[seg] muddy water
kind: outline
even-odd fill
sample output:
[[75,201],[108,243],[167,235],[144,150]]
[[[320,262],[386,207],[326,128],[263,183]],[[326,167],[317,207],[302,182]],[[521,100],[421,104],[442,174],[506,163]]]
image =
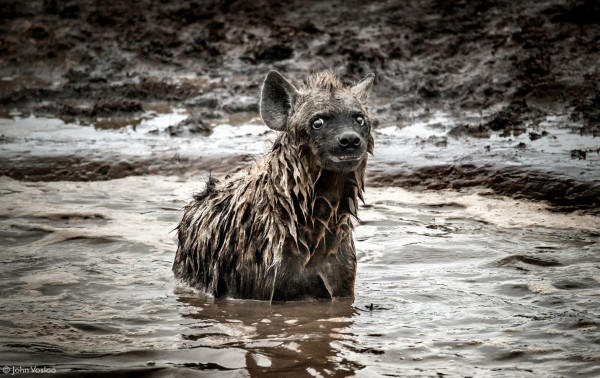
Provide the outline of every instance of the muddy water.
[[[598,217],[550,212],[541,204],[498,197],[493,194],[549,201],[555,206],[598,214],[600,191],[599,97],[597,87],[598,3],[594,1],[489,2],[389,1],[361,4],[304,2],[301,10],[257,1],[164,2],[140,11],[121,2],[61,1],[2,2],[0,45],[0,132],[0,174],[24,181],[0,180],[0,364],[12,366],[46,365],[61,373],[96,372],[148,375],[262,375],[341,376],[347,375],[600,376]],[[266,149],[273,134],[242,111],[256,113],[257,85],[273,67],[294,79],[331,66],[349,83],[374,70],[378,79],[373,112],[383,124],[376,131],[376,154],[369,164],[367,202],[355,231],[360,261],[354,302],[272,304],[207,298],[177,285],[169,270],[175,249],[172,232],[181,208],[211,170],[216,175],[241,168]],[[166,128],[184,120],[192,106],[208,120],[231,118],[207,136],[184,132],[174,139]],[[392,187],[466,188],[475,184],[485,187],[459,191],[408,192]],[[170,102],[162,110],[147,101]],[[440,108],[458,115],[429,113]]]
[[1,364],[13,366],[48,366],[60,373],[83,372],[166,374],[257,376],[267,373],[306,376],[436,375],[440,374],[502,376],[576,375],[591,376],[600,374],[600,219],[590,215],[559,214],[547,211],[543,205],[470,191],[414,192],[391,188],[368,188],[355,234],[359,260],[355,301],[277,303],[209,298],[177,284],[170,271],[175,248],[173,229],[180,216],[180,208],[206,177],[142,176],[99,182],[24,182],[0,178],[0,241],[1,245],[0,318]]

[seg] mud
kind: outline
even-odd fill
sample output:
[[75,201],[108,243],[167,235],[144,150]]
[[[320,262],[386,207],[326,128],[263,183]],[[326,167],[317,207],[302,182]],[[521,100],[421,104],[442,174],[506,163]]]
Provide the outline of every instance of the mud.
[[0,98],[5,106],[56,117],[72,115],[98,116],[105,111],[139,112],[139,101],[162,100],[177,102],[198,97],[197,105],[211,109],[220,108],[231,112],[256,109],[256,89],[269,68],[276,68],[299,80],[310,70],[332,68],[346,81],[356,81],[369,70],[377,74],[376,96],[387,103],[375,107],[382,120],[390,122],[406,119],[409,110],[441,107],[449,111],[483,111],[488,113],[482,123],[494,130],[519,131],[524,121],[559,112],[582,121],[580,132],[598,134],[600,88],[597,61],[600,40],[599,5],[594,0],[525,2],[499,1],[448,2],[441,1],[364,3],[360,2],[298,2],[284,5],[266,1],[195,2],[153,3],[142,10],[116,2],[97,2],[81,0],[64,2],[50,1],[3,1],[1,11],[3,22],[0,28],[0,71],[4,78]]
[[458,189],[472,187],[483,187],[493,189],[494,193],[513,197],[547,201],[554,206],[555,211],[572,211],[580,209],[590,210],[596,214],[600,205],[600,184],[596,182],[581,183],[579,180],[567,178],[548,180],[548,175],[541,172],[529,171],[519,167],[509,167],[496,170],[484,170],[474,165],[466,164],[464,165],[445,165],[420,168],[413,171],[401,172],[380,177],[372,176],[374,186],[397,186],[418,189],[428,189],[432,190],[447,189]]
[[[581,210],[597,214],[600,195],[600,156],[597,136],[575,134],[565,117],[549,117],[531,128],[531,132],[508,138],[497,134],[476,137],[463,122],[443,113],[435,113],[426,121],[394,126],[380,126],[374,130],[376,149],[367,171],[367,186],[378,187],[394,186],[422,190],[457,189],[475,187],[490,189],[496,194],[548,202],[557,211]],[[112,118],[93,129],[85,125],[64,122],[60,120],[36,117],[0,119],[5,138],[0,146],[0,174],[25,181],[72,181],[107,180],[134,175],[164,175],[179,174],[182,178],[201,172],[223,175],[235,172],[251,164],[265,152],[275,136],[253,113],[241,113],[217,120],[207,121],[185,108],[178,108],[169,113],[146,112],[132,122],[130,118],[118,121],[133,123],[126,127],[113,127]]]

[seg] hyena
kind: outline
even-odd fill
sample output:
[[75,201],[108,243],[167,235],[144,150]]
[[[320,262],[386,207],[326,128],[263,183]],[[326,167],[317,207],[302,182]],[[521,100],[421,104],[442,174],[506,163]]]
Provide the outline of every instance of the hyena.
[[353,297],[356,268],[356,254],[352,234],[353,227],[350,217],[357,217],[357,198],[363,199],[364,175],[368,154],[373,152],[374,143],[371,133],[372,121],[367,108],[367,101],[375,77],[371,73],[353,87],[345,87],[330,71],[309,75],[305,84],[297,88],[276,71],[271,71],[264,80],[260,102],[260,114],[266,125],[279,133],[266,157],[250,168],[220,182],[210,178],[204,191],[196,195],[184,209],[184,215],[178,226],[178,247],[173,267],[174,274],[188,284],[215,296],[280,301],[316,298]]

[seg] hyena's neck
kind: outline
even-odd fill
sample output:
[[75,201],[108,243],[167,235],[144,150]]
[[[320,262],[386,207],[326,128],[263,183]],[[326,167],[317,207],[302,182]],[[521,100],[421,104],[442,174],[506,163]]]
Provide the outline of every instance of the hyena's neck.
[[321,223],[326,228],[335,227],[351,215],[356,217],[357,199],[362,199],[363,178],[366,161],[357,171],[344,173],[323,170],[317,165],[308,148],[295,141],[288,133],[281,135],[275,142],[266,164],[267,174],[274,193],[278,194],[280,205],[297,225]]
[[271,187],[283,212],[282,216],[292,223],[298,224],[310,217],[310,206],[314,196],[315,185],[321,173],[319,168],[313,164],[310,154],[287,133],[283,133],[277,138],[266,161],[264,177],[269,181],[267,185]]

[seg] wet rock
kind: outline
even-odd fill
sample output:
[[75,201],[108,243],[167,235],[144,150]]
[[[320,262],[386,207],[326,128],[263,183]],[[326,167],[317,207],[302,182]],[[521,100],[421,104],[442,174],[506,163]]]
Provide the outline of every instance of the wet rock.
[[537,140],[548,135],[549,134],[545,131],[544,130],[541,134],[534,132],[530,132],[529,135],[530,140],[533,141]]
[[421,86],[418,91],[419,95],[420,95],[425,98],[431,99],[440,97],[440,92],[434,87],[432,83],[428,83],[426,84]]
[[288,59],[292,57],[294,52],[293,48],[287,45],[277,44],[278,45],[267,46],[262,48],[258,51],[254,53],[254,56],[257,61],[273,62]]
[[517,101],[512,103],[506,107],[496,114],[492,120],[488,122],[486,126],[488,126],[491,130],[496,131],[503,130],[518,123],[521,114],[524,106],[522,102]]
[[577,149],[575,149],[570,151],[570,155],[572,159],[586,160],[587,154],[587,152],[583,150]]
[[27,35],[32,38],[39,41],[43,40],[49,37],[50,36],[50,32],[48,31],[47,27],[40,23],[38,23],[34,25],[28,30]]
[[458,125],[454,127],[448,132],[448,136],[451,136],[456,138],[461,137],[489,138],[490,134],[489,128],[485,125],[480,124],[476,126],[470,125]]
[[143,110],[142,106],[139,102],[131,100],[115,99],[101,99],[94,105],[90,112],[90,117],[107,116],[113,116],[120,113],[131,113],[142,112]]
[[308,34],[313,34],[318,33],[322,31],[323,30],[319,28],[312,22],[309,21],[304,24],[300,26],[300,30],[305,33]]
[[201,115],[192,115],[187,118],[176,125],[172,125],[166,128],[167,133],[171,136],[182,136],[192,134],[196,134],[209,135],[212,130],[209,125],[205,123]]
[[88,69],[79,67],[80,68],[71,68],[62,76],[66,79],[72,82],[84,82],[84,81],[89,79],[89,73]]
[[510,104],[494,115],[492,119],[484,125],[493,131],[502,131],[501,136],[510,136],[511,134],[518,136],[526,131],[525,127],[524,120],[533,117],[540,117],[543,113],[536,109],[529,107],[524,99],[515,101]]
[[220,119],[224,117],[224,115],[222,112],[218,111],[210,110],[212,111],[201,111],[200,114],[203,119]]
[[227,113],[250,112],[258,112],[259,108],[258,104],[258,100],[256,96],[239,96],[228,99],[223,105],[222,109]]
[[217,108],[220,102],[216,94],[212,93],[207,93],[191,98],[185,101],[184,104],[189,107],[196,107]]

